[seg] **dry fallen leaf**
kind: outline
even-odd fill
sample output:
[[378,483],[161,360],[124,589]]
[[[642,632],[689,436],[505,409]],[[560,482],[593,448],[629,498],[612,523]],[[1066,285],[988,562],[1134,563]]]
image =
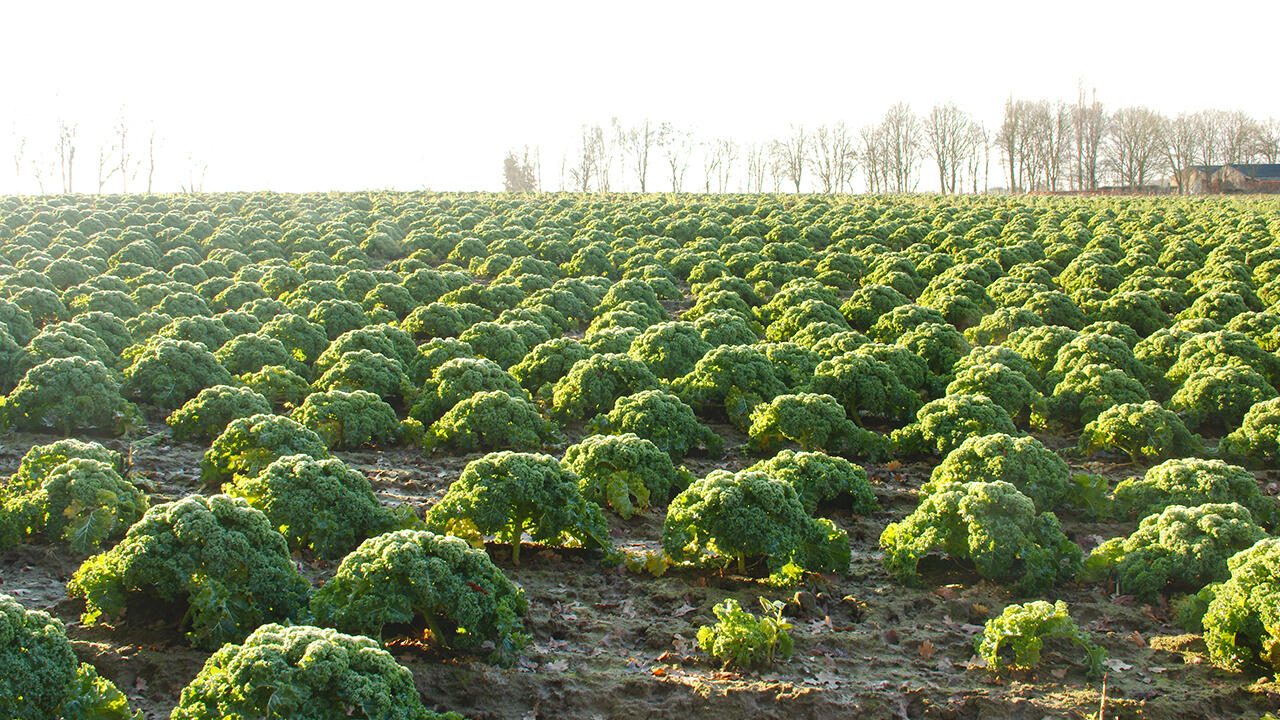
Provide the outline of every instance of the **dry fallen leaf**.
[[1135,630],[1126,638],[1138,647],[1146,647],[1148,643],[1138,631]]
[[1104,662],[1104,665],[1114,671],[1121,672],[1131,669],[1133,666],[1115,658],[1110,658]]
[[1067,671],[1065,668],[1061,668],[1050,671],[1050,675],[1059,680],[1065,679],[1067,675]]
[[896,471],[902,467],[902,463],[897,460],[892,460],[885,464],[885,469],[892,471]]
[[928,640],[924,640],[919,646],[918,650],[921,657],[927,660],[933,657],[937,651],[936,647]]
[[683,604],[672,612],[672,617],[682,617],[696,610],[697,609],[693,606],[686,603]]
[[659,667],[655,667],[651,669],[651,673],[656,677],[665,677],[667,674],[667,669]]

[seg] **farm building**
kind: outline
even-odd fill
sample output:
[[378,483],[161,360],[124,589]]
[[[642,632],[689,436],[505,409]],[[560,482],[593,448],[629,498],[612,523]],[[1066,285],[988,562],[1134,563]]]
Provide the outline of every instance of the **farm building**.
[[1200,165],[1189,168],[1185,174],[1187,192],[1193,194],[1222,193],[1280,193],[1280,164],[1255,164],[1234,163],[1223,165]]

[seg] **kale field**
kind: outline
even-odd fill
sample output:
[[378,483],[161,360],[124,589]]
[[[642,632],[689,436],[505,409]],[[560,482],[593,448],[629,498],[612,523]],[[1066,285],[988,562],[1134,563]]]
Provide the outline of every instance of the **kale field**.
[[1280,471],[1280,206],[1260,198],[877,197],[377,193],[0,197],[0,718],[567,718],[1263,718],[1280,706]]

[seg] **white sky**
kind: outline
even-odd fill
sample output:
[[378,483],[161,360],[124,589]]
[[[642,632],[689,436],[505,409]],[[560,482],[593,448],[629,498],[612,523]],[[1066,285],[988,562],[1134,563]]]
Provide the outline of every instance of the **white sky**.
[[[0,66],[6,69],[0,100],[0,192],[35,191],[28,167],[16,184],[12,160],[15,137],[28,136],[28,158],[43,153],[50,159],[59,117],[80,124],[75,190],[93,190],[99,143],[123,111],[139,142],[154,127],[161,142],[155,189],[172,190],[187,180],[189,155],[208,166],[205,190],[501,189],[501,160],[507,148],[528,144],[542,147],[544,185],[556,186],[562,151],[572,146],[583,123],[650,118],[693,127],[700,136],[763,140],[785,134],[790,123],[813,125],[841,120],[856,128],[877,120],[891,103],[907,100],[919,114],[948,99],[996,126],[1005,97],[1074,99],[1079,80],[1110,108],[1141,103],[1170,114],[1213,107],[1280,117],[1280,93],[1274,49],[1280,1],[987,0],[982,2],[698,2],[299,2],[0,2]],[[923,166],[921,189],[930,189],[930,167]],[[701,169],[693,166],[687,184],[700,184]]]

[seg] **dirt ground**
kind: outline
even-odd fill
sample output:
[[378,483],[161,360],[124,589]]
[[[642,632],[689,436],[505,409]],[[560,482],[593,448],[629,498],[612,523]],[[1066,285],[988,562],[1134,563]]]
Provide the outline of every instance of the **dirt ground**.
[[[506,718],[834,718],[1097,718],[1173,718],[1257,718],[1280,707],[1280,685],[1214,669],[1207,662],[1202,641],[1173,625],[1167,607],[1147,606],[1096,586],[1064,586],[1054,594],[1070,603],[1073,616],[1110,652],[1106,685],[1088,679],[1076,653],[1050,646],[1040,670],[996,676],[976,662],[972,643],[984,620],[1018,598],[942,560],[929,566],[926,589],[905,588],[892,582],[882,568],[877,541],[884,526],[911,511],[930,464],[867,467],[882,509],[868,517],[856,517],[834,505],[819,510],[849,532],[855,560],[849,574],[810,577],[798,588],[778,591],[750,578],[675,567],[660,578],[602,566],[597,556],[581,551],[526,548],[520,567],[512,566],[508,547],[490,547],[493,560],[527,592],[532,608],[525,624],[534,642],[514,668],[500,668],[473,658],[447,658],[408,644],[391,647],[397,658],[412,670],[428,707],[456,710],[475,720]],[[65,598],[64,585],[83,559],[61,546],[26,544],[0,555],[0,591],[63,619],[79,656],[116,683],[148,718],[165,718],[209,654],[188,647],[171,619],[152,618],[116,628],[80,626],[81,602]],[[712,606],[729,596],[754,610],[760,595],[788,601],[796,650],[792,659],[760,672],[723,671],[696,648],[696,628],[713,621]],[[411,503],[420,511],[440,497],[471,457],[431,457],[412,451],[336,453],[369,476],[385,503]],[[198,469],[204,446],[171,442],[163,425],[152,425],[128,447],[116,439],[102,442],[130,454],[134,476],[159,503],[199,490]],[[660,507],[627,522],[612,517],[615,541],[628,546],[657,548],[664,514]],[[688,466],[699,476],[713,467],[739,468],[754,461],[740,446],[745,439],[728,426],[715,428],[728,439],[729,453],[721,460],[689,458]],[[1065,515],[1062,525],[1087,550],[1102,539],[1131,531],[1132,525],[1096,524]],[[12,472],[30,445],[52,441],[50,436],[18,434],[0,439],[0,473]],[[1117,479],[1142,472],[1133,466],[1089,463],[1081,468]],[[306,574],[318,585],[335,568],[298,559]],[[1269,493],[1276,490],[1275,478],[1263,478]],[[1045,438],[1050,447],[1069,440]]]

